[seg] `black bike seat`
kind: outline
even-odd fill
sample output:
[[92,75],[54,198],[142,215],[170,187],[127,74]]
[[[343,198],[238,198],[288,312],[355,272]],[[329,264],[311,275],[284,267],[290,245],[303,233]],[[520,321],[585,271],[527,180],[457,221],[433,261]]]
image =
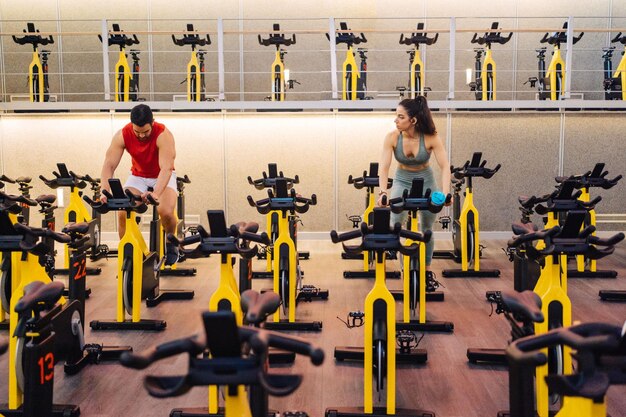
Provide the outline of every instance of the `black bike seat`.
[[522,235],[524,234],[537,232],[539,230],[537,226],[535,224],[531,223],[513,223],[512,226],[512,230],[515,235]]
[[18,183],[29,183],[33,180],[32,179],[31,177],[21,176],[23,177],[19,177],[14,180]]
[[502,291],[501,293],[502,301],[512,313],[522,317],[527,318],[535,322],[540,323],[544,321],[544,316],[541,310],[541,300],[539,296],[532,291],[528,290],[523,292],[507,291]]
[[63,233],[70,234],[79,234],[83,235],[87,233],[89,229],[89,224],[85,222],[81,222],[79,223],[68,223],[62,230]]
[[264,322],[271,314],[275,313],[279,306],[281,301],[279,296],[272,291],[268,291],[261,294],[252,290],[246,290],[241,295],[241,308],[245,315],[246,321],[251,324],[259,324]]
[[45,195],[45,194],[37,197],[34,199],[38,202],[36,203],[46,203],[51,204],[55,202],[56,200],[56,196],[52,194]]
[[15,312],[20,313],[26,311],[33,310],[38,304],[43,303],[47,304],[52,303],[56,303],[62,296],[64,288],[64,284],[62,282],[56,281],[46,284],[36,281],[24,287],[25,295],[15,304]]

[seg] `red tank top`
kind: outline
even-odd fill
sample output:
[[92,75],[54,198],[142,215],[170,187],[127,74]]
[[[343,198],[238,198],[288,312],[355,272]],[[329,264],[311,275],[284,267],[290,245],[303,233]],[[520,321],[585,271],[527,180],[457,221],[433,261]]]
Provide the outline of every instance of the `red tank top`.
[[157,144],[157,139],[164,130],[165,126],[157,122],[153,122],[152,129],[150,136],[147,140],[141,142],[133,131],[132,122],[123,127],[122,132],[125,147],[132,159],[131,173],[136,176],[147,178],[157,178],[160,172],[159,159],[159,154]]

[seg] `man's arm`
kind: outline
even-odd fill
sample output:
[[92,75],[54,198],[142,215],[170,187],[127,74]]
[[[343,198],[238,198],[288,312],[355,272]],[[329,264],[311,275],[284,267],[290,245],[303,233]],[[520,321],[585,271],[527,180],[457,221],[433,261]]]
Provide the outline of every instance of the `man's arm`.
[[[104,189],[110,192],[110,189],[108,180],[113,177],[115,171],[121,159],[125,148],[121,129],[114,135],[110,145],[106,153],[100,176],[102,189]],[[106,197],[102,196],[106,199]]]
[[157,146],[159,153],[159,161],[160,171],[152,194],[158,199],[159,197],[165,189],[171,177],[171,175],[174,170],[174,163],[176,154],[174,138],[170,131],[166,128],[159,136],[157,139]]

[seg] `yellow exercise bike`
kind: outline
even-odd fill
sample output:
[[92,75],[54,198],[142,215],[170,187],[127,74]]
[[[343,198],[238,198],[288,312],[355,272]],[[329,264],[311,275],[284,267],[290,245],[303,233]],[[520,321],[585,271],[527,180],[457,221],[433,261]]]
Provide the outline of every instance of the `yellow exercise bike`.
[[421,58],[420,49],[420,45],[433,45],[437,41],[439,33],[436,33],[434,37],[429,38],[427,33],[423,31],[424,27],[424,23],[421,22],[417,24],[416,32],[406,37],[401,33],[399,43],[406,45],[414,45],[414,49],[407,51],[410,57],[409,72],[409,98],[415,99],[418,96],[426,96],[427,89],[425,86],[425,73],[424,64]]
[[29,97],[31,102],[49,102],[49,95],[48,62],[48,57],[51,51],[45,50],[38,51],[38,45],[44,46],[55,43],[51,34],[47,37],[43,37],[39,34],[39,30],[35,28],[35,24],[29,22],[23,31],[26,35],[19,38],[13,35],[12,38],[15,42],[21,45],[30,44],[33,46],[33,54],[31,63],[29,65],[28,75]]
[[[330,235],[333,243],[343,242],[361,237],[361,244],[353,246],[343,244],[344,251],[355,253],[373,249],[375,254],[376,274],[374,285],[366,297],[364,305],[364,314],[361,318],[364,329],[364,347],[335,347],[335,359],[339,361],[347,360],[364,361],[364,407],[326,408],[326,417],[386,416],[394,415],[411,416],[429,416],[425,411],[396,409],[396,363],[424,363],[427,359],[427,352],[421,349],[415,349],[418,340],[406,333],[396,334],[395,300],[386,285],[385,272],[385,253],[390,250],[397,251],[406,256],[416,256],[419,251],[417,244],[406,246],[402,244],[401,238],[409,239],[414,242],[428,242],[431,236],[431,230],[421,234],[401,229],[398,224],[390,227],[390,209],[386,207],[374,209],[372,226],[362,223],[359,229],[340,234],[333,230]],[[379,397],[386,388],[386,407],[373,407],[374,384]],[[396,349],[397,342],[400,347]]]
[[258,34],[258,43],[264,46],[275,46],[276,50],[275,55],[275,59],[271,67],[271,90],[270,101],[285,101],[285,87],[288,85],[290,89],[294,87],[294,83],[300,84],[295,80],[286,78],[284,62],[284,57],[287,52],[280,46],[289,46],[296,43],[296,35],[292,34],[291,38],[286,38],[284,34],[280,32],[280,25],[277,23],[273,23],[273,33],[269,34],[268,39],[263,39]]
[[[485,45],[487,48],[475,48],[475,81],[469,83],[470,90],[475,92],[475,96],[476,100],[496,100],[496,64],[493,58],[491,46],[495,43],[504,45],[512,38],[512,32],[507,36],[502,36],[498,30],[499,22],[493,22],[491,28],[491,32],[486,32],[480,38],[476,32],[471,40],[471,44]],[[480,61],[484,52],[484,60]]]
[[[540,43],[547,43],[553,46],[552,58],[546,71],[545,55],[548,48],[544,47],[536,50],[538,61],[538,77],[530,77],[526,83],[530,83],[530,88],[538,87],[538,100],[559,100],[565,92],[565,81],[566,75],[565,66],[565,62],[561,55],[560,45],[567,42],[567,34],[568,22],[563,23],[563,30],[551,34],[546,33],[540,41]],[[583,36],[584,31],[580,35],[572,37],[572,45],[576,44]]]
[[[604,80],[605,100],[626,100],[626,50],[621,52],[622,57],[615,71],[613,72],[612,55],[616,47],[612,46],[607,48],[603,48],[604,70]],[[626,36],[619,32],[611,41],[611,43],[620,43],[626,47]]]
[[205,38],[201,38],[194,29],[193,24],[188,23],[186,32],[181,39],[176,39],[175,35],[172,35],[172,39],[175,45],[180,46],[190,45],[192,49],[190,59],[187,65],[187,76],[185,81],[187,85],[187,101],[191,101],[198,102],[206,100],[205,73],[204,55],[206,54],[206,51],[200,49],[196,50],[196,47],[200,47],[210,45],[211,41],[208,33]]
[[[112,24],[112,25],[112,32],[109,36],[108,41],[108,46],[117,45],[120,49],[118,61],[115,65],[115,102],[138,101],[139,85],[139,52],[134,50],[130,51],[133,62],[132,70],[129,65],[125,48],[140,43],[136,35],[128,36],[120,30],[119,24]],[[97,35],[102,43],[102,35]]]
[[[337,45],[344,43],[347,45],[346,56],[342,66],[342,100],[370,99],[366,96],[367,88],[367,62],[366,49],[357,48],[361,60],[360,69],[357,64],[355,51],[352,46],[368,42],[363,33],[358,36],[351,32],[346,22],[340,22],[340,30],[335,35],[335,42]],[[330,41],[330,36],[327,32],[326,37]]]

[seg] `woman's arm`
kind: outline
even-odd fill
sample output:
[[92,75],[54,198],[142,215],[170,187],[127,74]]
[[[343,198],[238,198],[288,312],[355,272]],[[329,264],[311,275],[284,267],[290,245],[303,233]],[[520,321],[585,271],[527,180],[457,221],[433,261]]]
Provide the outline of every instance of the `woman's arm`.
[[384,141],[383,148],[379,162],[379,183],[380,191],[377,203],[378,206],[382,206],[382,195],[388,195],[387,185],[389,176],[389,172],[393,150],[394,142],[397,137],[398,133],[396,130],[387,134]]
[[431,141],[432,145],[432,151],[438,163],[441,173],[442,188],[442,192],[446,195],[450,193],[451,174],[450,169],[450,164],[447,152],[444,146],[442,141],[436,133],[435,134]]

